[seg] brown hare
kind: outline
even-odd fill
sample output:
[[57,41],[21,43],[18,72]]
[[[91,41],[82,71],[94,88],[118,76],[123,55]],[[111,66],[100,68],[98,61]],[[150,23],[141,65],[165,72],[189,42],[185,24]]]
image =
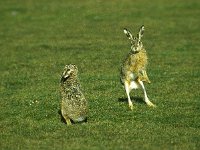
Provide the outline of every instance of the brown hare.
[[81,90],[80,85],[78,78],[78,69],[75,65],[69,64],[71,65],[66,65],[62,74],[61,79],[60,85],[61,99],[61,113],[67,124],[67,125],[71,125],[71,121],[75,123],[78,122],[82,122],[86,121],[87,117],[88,109],[87,102]]
[[144,27],[143,24],[139,30],[139,34],[138,32],[137,37],[133,37],[133,36],[130,31],[125,28],[124,27],[124,32],[131,42],[131,50],[123,62],[123,63],[121,67],[121,75],[120,73],[121,82],[123,85],[125,89],[126,93],[128,97],[128,101],[129,107],[132,111],[133,108],[133,105],[131,100],[129,92],[130,93],[132,89],[142,88],[144,93],[144,99],[147,105],[150,106],[155,107],[155,106],[149,99],[146,92],[143,82],[151,83],[148,77],[146,72],[147,58],[146,50],[145,50],[141,41],[144,31]]

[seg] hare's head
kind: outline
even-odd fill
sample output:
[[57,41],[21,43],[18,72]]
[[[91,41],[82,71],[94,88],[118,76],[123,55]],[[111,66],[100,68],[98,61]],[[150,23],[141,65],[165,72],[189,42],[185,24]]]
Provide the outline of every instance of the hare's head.
[[140,51],[143,47],[143,43],[142,45],[141,39],[143,35],[144,31],[144,25],[142,25],[139,30],[138,35],[137,33],[137,37],[134,37],[130,31],[128,29],[124,28],[124,32],[129,39],[130,39],[131,43],[131,50],[135,52],[136,52]]
[[62,75],[62,81],[64,79],[65,80],[71,77],[76,77],[78,72],[78,68],[74,65],[70,64],[68,66],[67,64],[64,68]]

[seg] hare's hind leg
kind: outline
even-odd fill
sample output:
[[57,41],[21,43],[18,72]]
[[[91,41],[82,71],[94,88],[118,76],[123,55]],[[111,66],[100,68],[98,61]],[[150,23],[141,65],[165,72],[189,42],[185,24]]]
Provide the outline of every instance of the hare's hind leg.
[[139,80],[140,81],[138,81],[143,90],[144,94],[145,101],[147,105],[152,107],[156,107],[149,99],[146,92],[143,82]]
[[130,91],[130,86],[128,82],[126,81],[125,80],[125,85],[124,83],[126,93],[128,98],[128,104],[130,109],[133,110],[133,106],[132,102],[130,98],[130,93],[129,95]]

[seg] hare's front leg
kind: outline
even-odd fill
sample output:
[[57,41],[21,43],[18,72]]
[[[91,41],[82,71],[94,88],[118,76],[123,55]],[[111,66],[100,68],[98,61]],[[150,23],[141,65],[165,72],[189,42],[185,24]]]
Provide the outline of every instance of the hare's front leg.
[[148,82],[146,83],[151,83],[151,81],[149,79],[147,74],[145,70],[143,70],[142,69],[141,74],[138,78],[138,80]]
[[130,94],[128,93],[130,93],[130,89],[131,89],[129,84],[126,80],[125,83],[125,85],[124,83],[126,93],[128,98],[128,104],[130,109],[133,110],[133,106],[132,102],[130,98]]
[[70,119],[69,118],[65,118],[67,125],[71,125],[72,124]]
[[143,70],[143,74],[145,78],[148,83],[152,83],[151,82],[149,79],[147,74],[145,70]]
[[62,115],[64,118],[67,124],[67,125],[71,125],[72,124],[70,119],[63,109],[61,111]]
[[146,92],[144,85],[142,81],[138,81],[143,90],[144,94],[145,101],[147,105],[152,107],[156,107],[149,99]]

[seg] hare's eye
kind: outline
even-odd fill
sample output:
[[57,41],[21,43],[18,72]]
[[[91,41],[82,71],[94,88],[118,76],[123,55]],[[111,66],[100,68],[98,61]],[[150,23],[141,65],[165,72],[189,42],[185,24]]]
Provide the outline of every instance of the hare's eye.
[[142,45],[142,43],[143,42],[139,41],[139,45]]

